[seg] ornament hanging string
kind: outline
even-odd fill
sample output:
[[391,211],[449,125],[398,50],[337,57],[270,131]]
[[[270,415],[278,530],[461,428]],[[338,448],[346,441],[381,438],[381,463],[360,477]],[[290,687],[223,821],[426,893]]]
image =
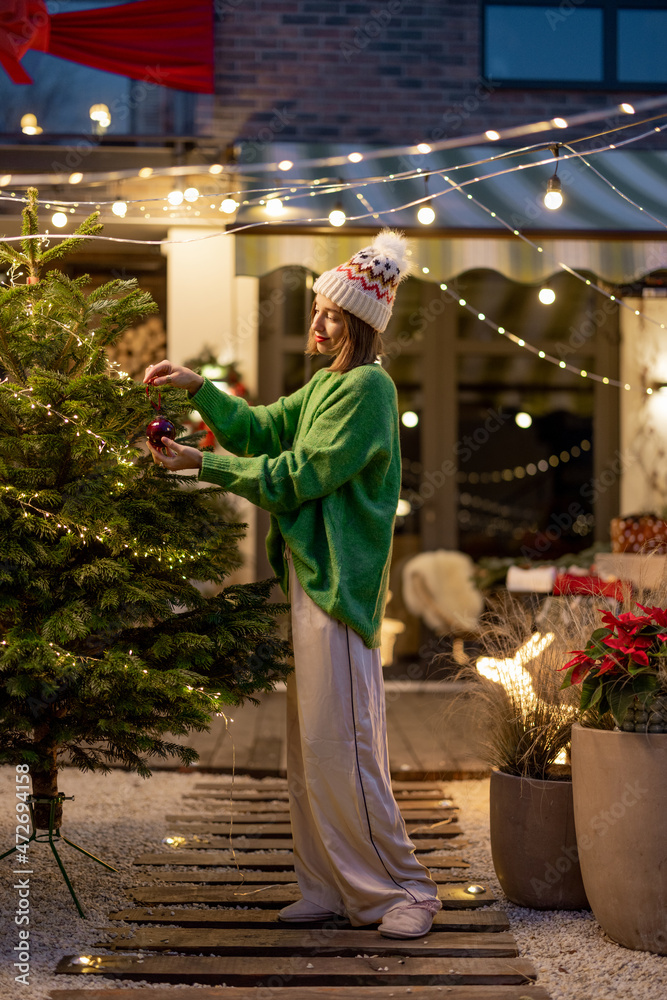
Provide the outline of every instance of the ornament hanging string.
[[154,408],[157,414],[161,414],[161,392],[158,388],[158,397],[157,406],[151,397],[150,391],[150,387],[147,383],[146,388],[146,395],[153,408]]

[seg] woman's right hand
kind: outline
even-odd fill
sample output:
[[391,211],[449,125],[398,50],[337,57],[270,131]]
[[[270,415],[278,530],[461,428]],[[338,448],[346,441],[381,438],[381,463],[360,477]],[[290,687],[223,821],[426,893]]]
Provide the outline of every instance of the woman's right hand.
[[173,364],[167,359],[157,364],[148,367],[145,372],[144,383],[160,387],[168,385],[186,389],[190,394],[195,394],[204,382],[203,377],[185,367]]

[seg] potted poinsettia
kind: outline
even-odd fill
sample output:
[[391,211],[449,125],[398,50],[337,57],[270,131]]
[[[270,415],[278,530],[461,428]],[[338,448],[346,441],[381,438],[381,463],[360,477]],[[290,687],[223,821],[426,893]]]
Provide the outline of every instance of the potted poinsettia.
[[[667,731],[664,708],[667,704],[667,608],[637,604],[635,610],[616,615],[602,613],[602,626],[594,630],[587,642],[561,669],[566,670],[563,686],[581,685],[581,706],[586,723],[572,727],[572,774],[575,821],[581,871],[588,899],[596,919],[611,939],[629,948],[667,954],[665,915],[667,908]],[[612,728],[599,728],[606,715],[617,724]]]
[[610,711],[617,726],[626,731],[659,733],[667,730],[667,609],[635,605],[643,614],[628,612],[616,616],[607,611],[602,613],[603,626],[595,630],[583,650],[576,651],[574,658],[560,668],[567,671],[562,687],[581,683],[581,711],[595,710],[600,716]]

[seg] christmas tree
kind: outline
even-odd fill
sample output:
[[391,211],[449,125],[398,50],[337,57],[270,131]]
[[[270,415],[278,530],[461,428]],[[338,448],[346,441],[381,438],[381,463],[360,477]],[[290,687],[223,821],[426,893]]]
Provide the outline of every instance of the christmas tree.
[[[173,736],[208,729],[212,714],[272,687],[288,673],[288,646],[279,636],[276,617],[286,609],[268,601],[273,582],[230,586],[206,598],[194,583],[203,580],[219,585],[240,562],[236,546],[243,527],[230,521],[219,488],[198,488],[192,478],[170,474],[153,463],[143,443],[157,401],[147,399],[146,389],[109,362],[105,350],[156,306],[133,280],[115,280],[87,293],[87,277],[71,280],[51,263],[102,229],[93,214],[57,246],[38,236],[37,191],[30,190],[23,213],[22,239],[18,243],[0,242],[0,263],[8,269],[9,286],[0,290],[0,466],[0,762],[29,765],[34,796],[58,797],[58,770],[67,760],[83,770],[104,771],[115,761],[147,777],[151,758],[175,756],[185,765],[197,759],[197,752],[174,741]],[[173,390],[163,396],[164,414],[182,431],[181,420],[191,408],[185,391]],[[35,808],[37,828],[48,827],[50,805]]]

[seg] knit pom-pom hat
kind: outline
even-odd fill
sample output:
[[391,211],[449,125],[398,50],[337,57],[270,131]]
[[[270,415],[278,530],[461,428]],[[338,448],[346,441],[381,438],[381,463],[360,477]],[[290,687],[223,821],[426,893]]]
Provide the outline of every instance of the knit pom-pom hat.
[[314,283],[313,290],[364,321],[381,333],[386,329],[391,315],[398,285],[411,271],[413,266],[409,256],[410,243],[401,232],[384,229],[375,238],[372,244],[353,255],[350,260],[331,270],[324,272]]

